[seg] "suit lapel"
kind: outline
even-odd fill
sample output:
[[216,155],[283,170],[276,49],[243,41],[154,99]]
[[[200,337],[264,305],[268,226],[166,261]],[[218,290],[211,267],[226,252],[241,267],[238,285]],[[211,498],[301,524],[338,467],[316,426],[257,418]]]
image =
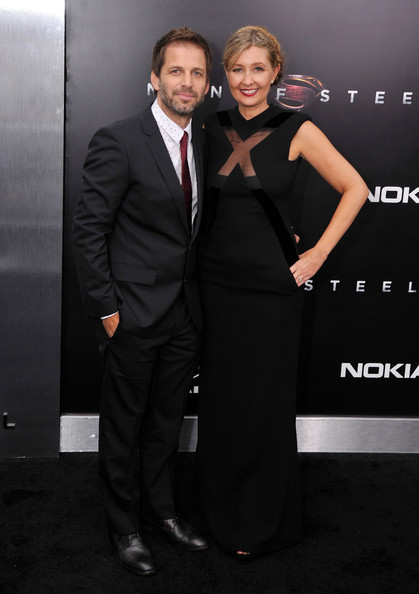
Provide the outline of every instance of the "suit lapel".
[[185,201],[183,191],[164,142],[150,108],[142,114],[143,131],[148,135],[147,145],[166,184],[174,202],[186,231],[189,235],[187,218],[185,206]]
[[203,200],[204,178],[201,137],[202,131],[194,126],[192,137],[192,140],[194,155],[197,184],[198,205],[197,212],[195,217],[193,231],[191,241],[194,240],[198,232],[202,215]]

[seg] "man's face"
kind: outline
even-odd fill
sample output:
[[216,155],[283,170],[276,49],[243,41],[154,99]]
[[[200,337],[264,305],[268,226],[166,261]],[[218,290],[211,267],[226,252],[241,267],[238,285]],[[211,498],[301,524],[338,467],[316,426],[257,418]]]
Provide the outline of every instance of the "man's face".
[[194,110],[202,103],[209,88],[207,77],[206,62],[204,50],[196,45],[188,43],[171,43],[166,49],[164,62],[159,77],[152,71],[151,80],[154,89],[158,91],[157,100],[163,111],[174,121],[180,125],[188,122]]

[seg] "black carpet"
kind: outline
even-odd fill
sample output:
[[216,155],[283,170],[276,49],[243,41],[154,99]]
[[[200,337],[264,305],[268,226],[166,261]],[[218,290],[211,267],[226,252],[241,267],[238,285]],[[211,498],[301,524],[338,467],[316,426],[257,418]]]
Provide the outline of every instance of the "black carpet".
[[[144,532],[160,570],[154,577],[133,577],[116,564],[107,545],[97,479],[95,454],[64,454],[58,460],[32,459],[0,460],[0,592],[6,594],[17,593],[65,593],[245,594],[365,594],[418,594],[419,587],[419,455],[345,455],[301,454],[301,477],[304,497],[305,539],[302,544],[270,555],[244,566],[229,557],[212,542],[209,551],[193,553],[179,551],[152,533]],[[179,454],[176,461],[177,493],[181,515],[205,533],[205,525],[200,515],[186,506],[193,468],[193,454]]]

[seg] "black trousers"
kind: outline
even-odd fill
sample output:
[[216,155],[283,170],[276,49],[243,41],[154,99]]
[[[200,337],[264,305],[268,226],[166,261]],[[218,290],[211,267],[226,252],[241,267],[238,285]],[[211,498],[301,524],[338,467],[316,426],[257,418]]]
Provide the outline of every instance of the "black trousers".
[[183,299],[180,299],[157,333],[147,337],[124,330],[122,317],[116,332],[107,342],[105,350],[105,366],[101,401],[99,443],[99,473],[102,485],[104,504],[109,526],[114,531],[121,534],[130,534],[140,529],[141,516],[153,519],[167,519],[176,516],[173,494],[171,463],[177,450],[180,430],[182,425],[186,398],[197,366],[200,343],[200,333],[196,330]]

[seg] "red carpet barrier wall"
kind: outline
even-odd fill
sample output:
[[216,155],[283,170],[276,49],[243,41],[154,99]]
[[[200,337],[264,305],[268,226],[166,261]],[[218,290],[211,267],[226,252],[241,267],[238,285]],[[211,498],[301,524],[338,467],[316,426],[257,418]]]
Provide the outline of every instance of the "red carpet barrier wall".
[[[418,147],[419,129],[419,39],[417,33],[419,10],[416,0],[402,0],[396,4],[391,0],[300,0],[296,2],[265,0],[258,2],[175,0],[164,2],[129,0],[89,0],[67,2],[67,91],[63,377],[63,413],[98,411],[100,373],[94,334],[87,332],[69,245],[72,212],[78,193],[81,170],[89,139],[99,126],[135,113],[153,100],[149,79],[150,53],[155,40],[169,29],[186,24],[202,33],[212,45],[215,65],[211,77],[211,90],[198,116],[233,105],[220,64],[225,39],[239,27],[249,24],[263,24],[279,37],[288,57],[286,76],[271,98],[289,109],[303,109],[363,175],[372,192],[361,215],[319,273],[305,288],[306,304],[301,356],[298,412],[302,414],[404,416],[419,416],[418,294],[419,288],[417,223],[419,212]],[[295,198],[295,223],[306,247],[314,243],[336,207],[337,195],[307,164],[301,170]],[[191,395],[189,412],[194,413],[196,403]]]

